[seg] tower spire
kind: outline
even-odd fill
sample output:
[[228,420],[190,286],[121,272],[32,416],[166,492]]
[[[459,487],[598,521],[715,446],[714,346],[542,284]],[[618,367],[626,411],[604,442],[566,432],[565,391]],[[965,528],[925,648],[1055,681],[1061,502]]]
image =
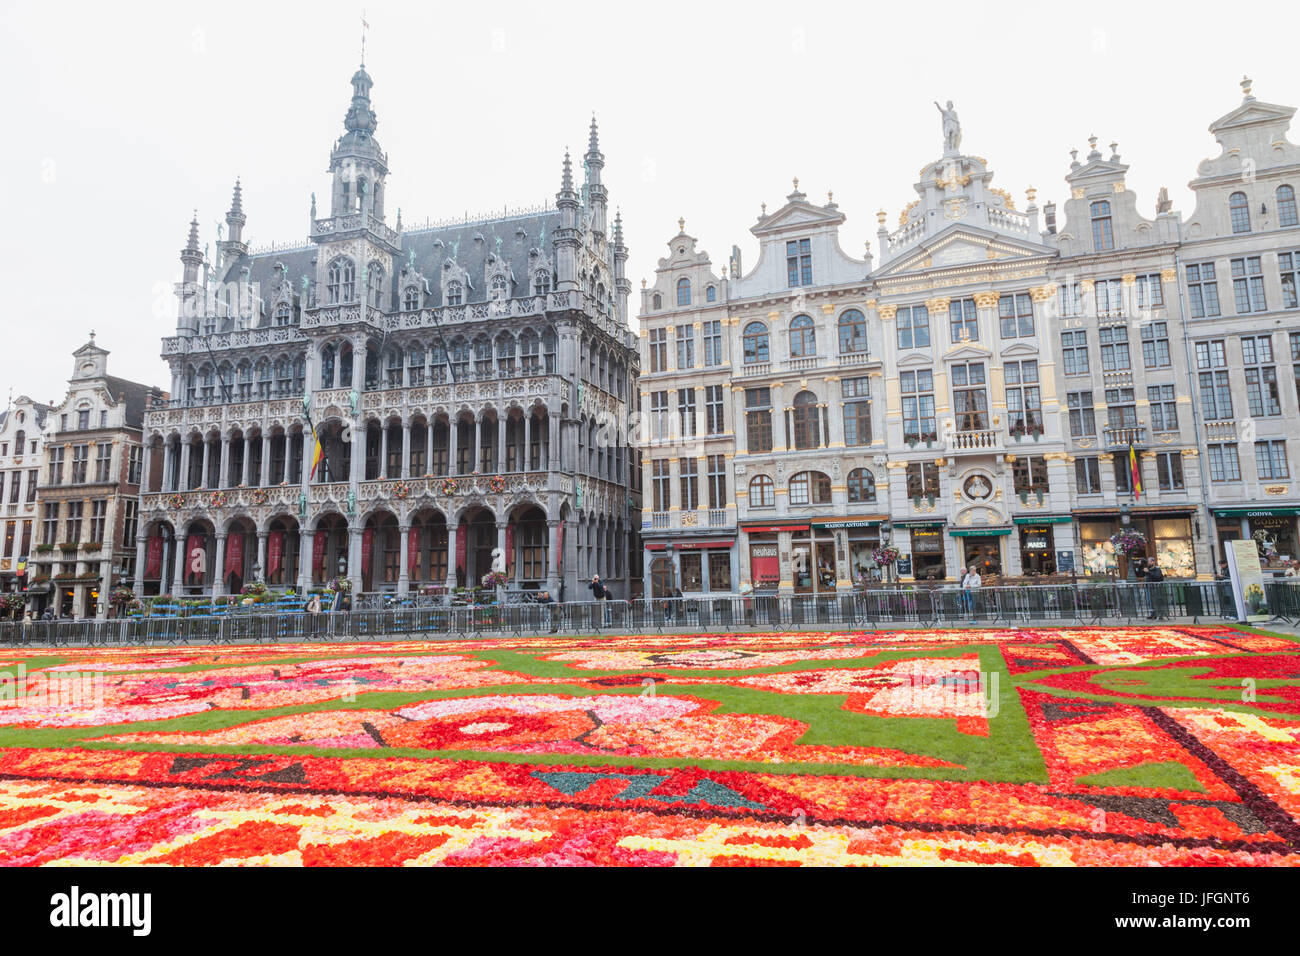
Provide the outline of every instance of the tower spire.
[[572,167],[570,155],[568,148],[566,147],[563,163],[562,181],[561,194],[569,194],[573,192],[573,186]]

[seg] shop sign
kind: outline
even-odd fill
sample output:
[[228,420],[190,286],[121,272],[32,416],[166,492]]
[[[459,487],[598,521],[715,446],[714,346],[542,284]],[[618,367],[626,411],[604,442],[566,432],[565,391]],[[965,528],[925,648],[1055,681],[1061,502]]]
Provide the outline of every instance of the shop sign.
[[1027,550],[1047,550],[1047,541],[1045,537],[1032,537],[1023,539],[1023,548]]
[[899,576],[912,574],[912,558],[910,554],[904,554],[899,556],[896,562],[896,571]]
[[1058,550],[1056,553],[1056,568],[1059,573],[1073,573],[1075,569],[1074,560],[1074,550]]
[[743,530],[750,534],[759,533],[772,533],[786,531],[795,532],[809,530],[809,524],[803,524],[799,525],[775,525],[753,526],[746,526]]

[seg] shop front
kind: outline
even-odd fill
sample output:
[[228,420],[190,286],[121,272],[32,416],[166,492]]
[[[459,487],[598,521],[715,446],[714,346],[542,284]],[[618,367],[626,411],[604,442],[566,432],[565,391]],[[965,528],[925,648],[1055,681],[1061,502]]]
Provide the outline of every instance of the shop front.
[[685,596],[700,596],[708,594],[729,594],[734,592],[735,580],[733,561],[735,542],[731,539],[652,541],[646,543],[650,581],[650,596],[655,597],[671,597],[679,590]]
[[834,538],[838,583],[848,582],[855,586],[864,587],[884,580],[883,570],[875,565],[874,553],[881,543],[880,523],[886,518],[882,517],[858,518],[817,522],[812,525],[812,532],[820,538],[829,535]]
[[1124,526],[1122,513],[1117,510],[1097,511],[1078,511],[1074,513],[1078,521],[1081,550],[1081,572],[1089,575],[1128,578],[1131,564],[1139,559],[1156,558],[1166,578],[1194,578],[1196,574],[1193,517],[1193,509],[1132,508],[1129,513],[1128,527],[1140,532],[1146,541],[1145,546],[1128,556],[1116,553],[1110,538]]
[[900,523],[895,533],[893,540],[905,557],[900,559],[899,576],[906,577],[909,573],[915,581],[940,581],[947,577],[945,553],[944,522]]
[[[745,556],[748,561],[749,579],[755,591],[776,593],[780,588],[782,572],[782,536],[789,536],[785,540],[790,541],[792,537],[801,537],[807,542],[811,527],[806,523],[783,525],[760,525],[742,526]],[[796,581],[802,576],[794,565],[792,553],[792,576]],[[801,560],[812,561],[811,547]],[[805,571],[802,577],[810,577]]]
[[1010,536],[1012,531],[1010,526],[1004,527],[968,527],[950,529],[949,533],[958,543],[958,552],[962,560],[962,568],[974,568],[983,579],[1000,577],[1003,573],[1002,541]]
[[[1271,507],[1216,509],[1214,513],[1217,537],[1219,542],[1249,538],[1255,541],[1260,555],[1261,564],[1266,568],[1280,569],[1288,566],[1290,561],[1300,557],[1300,551],[1297,547],[1297,517],[1300,513],[1300,506],[1275,506]],[[1215,561],[1222,560],[1221,552]]]
[[[1056,515],[1030,518],[1020,517],[1015,518],[1021,573],[1026,576],[1042,576],[1057,574],[1057,547],[1069,551],[1073,549],[1073,540],[1070,526],[1073,519],[1067,515]],[[1058,527],[1061,535],[1058,544]]]

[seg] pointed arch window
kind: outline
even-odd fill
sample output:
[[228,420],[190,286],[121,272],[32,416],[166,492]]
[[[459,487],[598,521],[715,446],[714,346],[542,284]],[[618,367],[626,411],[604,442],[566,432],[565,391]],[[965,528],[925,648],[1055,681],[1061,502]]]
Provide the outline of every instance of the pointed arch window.
[[368,266],[367,277],[367,290],[369,303],[373,308],[383,309],[384,303],[384,292],[385,272],[382,266],[377,262],[372,261]]
[[709,285],[706,289],[706,303],[715,303],[717,296],[717,291],[715,285]]
[[330,304],[335,304],[351,302],[355,296],[355,266],[350,259],[339,257],[330,263],[327,274],[327,296]]
[[684,277],[679,279],[676,285],[677,303],[678,307],[691,305],[691,281]]
[[458,306],[463,304],[463,287],[460,281],[456,280],[452,280],[447,283],[446,288],[446,304],[450,306]]
[[334,383],[336,356],[336,351],[334,345],[326,345],[321,353],[321,371],[320,388],[334,388]]
[[501,274],[497,274],[492,277],[490,284],[490,293],[489,297],[491,301],[499,302],[503,302],[509,298],[509,284],[505,275]]
[[533,281],[533,293],[539,295],[544,295],[549,293],[551,289],[551,276],[548,270],[539,270],[534,274]]
[[535,374],[540,372],[540,343],[535,333],[530,330],[526,330],[521,335],[519,344],[522,367],[522,371],[526,374]]
[[1251,231],[1249,205],[1245,192],[1233,192],[1229,198],[1229,207],[1231,228],[1234,234],[1248,233]]
[[403,295],[403,310],[409,312],[418,310],[420,306],[419,290],[416,286],[410,285],[405,288]]
[[817,353],[815,323],[809,315],[798,315],[790,323],[790,358],[814,357]]
[[276,306],[274,314],[274,324],[277,326],[287,326],[292,324],[293,318],[293,310],[291,305],[286,302],[282,302]]
[[1279,225],[1283,227],[1291,227],[1300,224],[1300,219],[1297,215],[1297,210],[1294,187],[1284,183],[1276,189],[1276,200]]

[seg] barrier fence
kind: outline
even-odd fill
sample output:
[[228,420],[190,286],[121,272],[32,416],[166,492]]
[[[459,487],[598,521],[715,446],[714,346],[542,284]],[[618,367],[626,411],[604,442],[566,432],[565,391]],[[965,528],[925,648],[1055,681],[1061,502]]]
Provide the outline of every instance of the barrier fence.
[[[1058,624],[1235,618],[1235,607],[1228,582],[1122,583],[981,588],[971,593],[954,588],[900,587],[825,595],[733,595],[710,597],[461,606],[438,605],[328,613],[249,613],[222,616],[134,618],[111,620],[0,622],[0,646],[105,646],[342,641],[565,633],[651,632],[718,629],[816,629],[822,627],[869,628],[892,625],[946,626]],[[1274,620],[1300,623],[1300,583],[1267,583],[1268,609]]]

